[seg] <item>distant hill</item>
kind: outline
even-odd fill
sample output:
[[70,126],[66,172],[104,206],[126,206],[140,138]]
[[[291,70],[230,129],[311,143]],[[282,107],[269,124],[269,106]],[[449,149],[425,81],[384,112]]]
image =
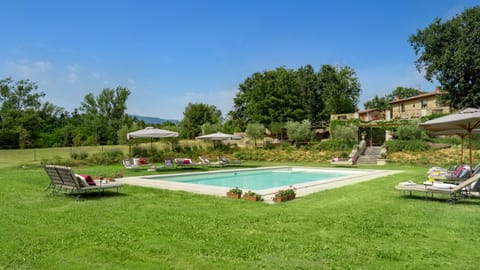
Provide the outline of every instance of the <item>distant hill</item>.
[[168,121],[173,123],[177,123],[179,122],[178,120],[164,119],[156,117],[152,117],[135,115],[130,115],[130,117],[136,118],[139,120],[143,121],[147,124],[163,124],[163,123]]

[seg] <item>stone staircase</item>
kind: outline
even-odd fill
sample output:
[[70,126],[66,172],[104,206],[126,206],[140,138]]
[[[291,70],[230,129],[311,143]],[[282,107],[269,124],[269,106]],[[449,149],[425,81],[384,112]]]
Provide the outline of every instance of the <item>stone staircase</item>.
[[380,146],[370,146],[366,148],[365,152],[361,155],[360,156],[357,161],[356,164],[377,164],[377,158],[381,156],[380,155],[382,151],[382,147]]

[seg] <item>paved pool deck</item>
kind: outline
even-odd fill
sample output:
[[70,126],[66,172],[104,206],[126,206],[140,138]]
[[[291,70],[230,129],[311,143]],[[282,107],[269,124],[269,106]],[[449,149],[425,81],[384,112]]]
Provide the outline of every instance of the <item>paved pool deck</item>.
[[[403,171],[397,170],[380,170],[351,168],[329,168],[311,167],[289,166],[276,166],[274,167],[266,167],[251,169],[229,169],[220,171],[183,173],[163,175],[158,175],[159,179],[152,179],[155,175],[144,176],[126,177],[117,179],[117,181],[125,184],[153,188],[178,191],[184,191],[193,193],[211,195],[225,197],[227,192],[232,187],[225,187],[186,183],[163,180],[161,178],[167,179],[172,176],[187,175],[206,175],[221,172],[233,172],[266,169],[272,169],[291,168],[296,170],[313,171],[321,171],[336,172],[349,171],[351,175],[332,178],[333,179],[308,182],[293,185],[296,191],[296,196],[300,197],[325,190],[331,189],[354,184],[373,180],[382,177],[396,174]],[[277,190],[289,188],[285,186],[253,191],[261,195],[266,203],[272,203],[272,198]]]

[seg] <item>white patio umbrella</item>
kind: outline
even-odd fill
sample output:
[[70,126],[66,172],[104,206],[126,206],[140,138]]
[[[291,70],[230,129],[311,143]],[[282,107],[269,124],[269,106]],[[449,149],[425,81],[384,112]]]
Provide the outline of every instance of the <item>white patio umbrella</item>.
[[420,124],[420,126],[430,132],[436,133],[440,135],[443,131],[447,136],[449,132],[453,132],[456,134],[466,134],[469,139],[469,154],[470,168],[472,168],[472,156],[471,135],[475,130],[480,128],[480,109],[472,108],[468,108],[463,110],[456,113],[434,119],[425,122]]
[[218,132],[210,134],[195,137],[198,140],[206,140],[215,141],[232,140],[237,140],[241,139],[241,137],[237,135],[230,134],[226,134],[221,132]]
[[195,137],[197,140],[201,140],[212,141],[213,143],[214,149],[215,147],[215,142],[218,142],[226,140],[240,140],[241,138],[240,136],[231,134],[226,134],[221,132],[218,132],[210,134]]
[[174,137],[178,137],[178,132],[155,128],[150,126],[144,129],[128,133],[127,135],[127,139],[144,138],[157,138]]
[[128,140],[132,139],[141,138],[150,138],[151,148],[151,152],[153,155],[153,147],[152,138],[165,138],[178,137],[178,132],[155,128],[150,126],[144,129],[128,133],[127,138]]

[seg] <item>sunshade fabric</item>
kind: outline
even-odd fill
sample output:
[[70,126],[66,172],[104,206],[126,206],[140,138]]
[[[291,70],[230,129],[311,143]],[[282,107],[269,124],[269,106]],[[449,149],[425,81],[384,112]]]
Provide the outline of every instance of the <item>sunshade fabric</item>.
[[419,125],[429,131],[435,132],[444,131],[459,130],[460,133],[463,129],[468,135],[472,130],[480,127],[480,110],[473,108],[468,108],[459,112],[445,116],[430,120]]
[[144,138],[161,138],[174,137],[178,137],[178,132],[160,129],[152,127],[147,127],[144,129],[128,133],[127,135],[127,139]]
[[446,135],[457,134],[463,137],[463,136],[468,135],[469,139],[469,154],[470,168],[472,168],[472,158],[471,133],[477,133],[476,131],[480,126],[480,110],[475,108],[467,108],[459,112],[430,120],[420,124],[420,126],[433,134],[442,135]]
[[196,137],[196,139],[201,140],[216,140],[218,141],[231,139],[232,140],[237,140],[241,139],[241,137],[237,135],[230,134],[226,134],[221,132],[217,132],[215,133],[209,134]]

